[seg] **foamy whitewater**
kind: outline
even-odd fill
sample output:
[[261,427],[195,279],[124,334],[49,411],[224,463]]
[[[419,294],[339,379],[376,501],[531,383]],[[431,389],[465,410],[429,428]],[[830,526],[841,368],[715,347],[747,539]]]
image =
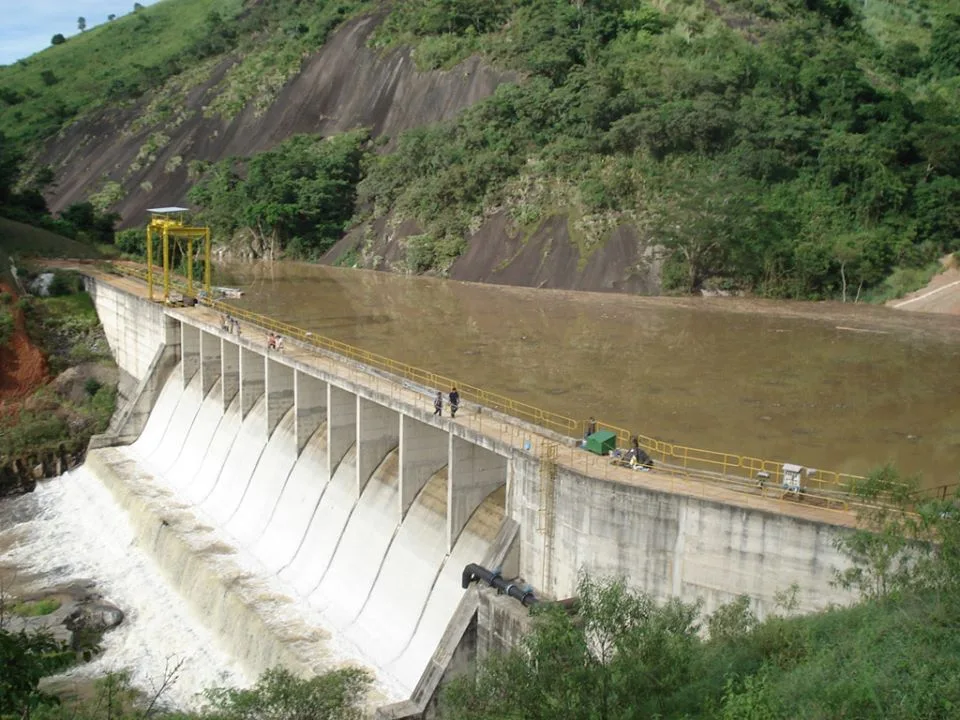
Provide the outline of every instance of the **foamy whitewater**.
[[[39,511],[28,520],[1,531],[15,534],[17,541],[2,558],[24,572],[43,575],[42,587],[81,578],[95,580],[99,592],[125,612],[124,622],[103,637],[104,653],[92,662],[73,668],[66,677],[86,678],[128,668],[137,687],[148,693],[179,660],[183,661],[178,680],[165,695],[166,702],[188,710],[200,703],[199,692],[213,686],[244,686],[252,682],[240,666],[217,648],[216,640],[175,591],[170,588],[152,558],[134,544],[134,533],[124,510],[116,504],[110,492],[82,466],[64,476],[39,484],[34,494],[4,502],[22,504],[35,503]],[[16,508],[8,508],[6,516],[17,515]]]
[[[228,647],[251,668],[273,661],[270,627],[296,629],[278,642],[316,669],[349,663],[367,666],[376,675],[375,694],[380,702],[408,698],[423,673],[463,595],[459,577],[465,564],[483,561],[502,518],[502,505],[483,503],[449,553],[446,542],[446,468],[437,469],[401,520],[398,511],[398,451],[389,452],[358,498],[354,447],[327,478],[325,426],[321,426],[298,456],[292,409],[267,439],[264,397],[241,420],[239,396],[224,412],[219,382],[203,398],[199,374],[184,389],[179,366],[167,381],[139,439],[128,447],[92,452],[91,464],[116,462],[120,487],[153,487],[146,494],[163,500],[139,519],[144,527],[132,528],[107,486],[83,468],[38,490],[43,513],[28,524],[26,538],[12,557],[23,568],[97,580],[109,598],[129,614],[127,623],[107,636],[105,657],[77,671],[86,675],[124,667],[133,668],[135,682],[146,689],[161,676],[169,658],[188,661],[170,700],[188,706],[197,692],[212,685],[250,683],[236,660],[213,648]],[[197,592],[198,565],[174,553],[149,531],[141,540],[163,565],[164,578],[152,558],[132,543],[136,532],[158,525],[167,506],[173,512],[189,512],[215,543],[230,550],[198,562],[215,563],[219,557],[241,567],[257,588],[243,597],[253,600],[267,626],[238,623],[234,608],[217,589]],[[194,609],[218,635],[207,631],[190,612]],[[175,588],[183,588],[191,611]]]
[[[408,697],[419,680],[463,594],[459,575],[466,564],[483,560],[491,540],[468,524],[451,553],[446,550],[446,469],[442,469],[428,482],[401,522],[399,514],[397,451],[391,452],[374,473],[359,499],[356,495],[355,448],[351,448],[330,477],[326,477],[326,434],[323,425],[297,455],[292,409],[267,439],[264,396],[241,421],[239,396],[224,411],[219,381],[203,398],[198,373],[184,389],[178,367],[165,385],[140,439],[121,451],[177,498],[224,544],[236,551],[232,558],[264,584],[265,596],[281,595],[289,599],[284,613],[323,631],[326,636],[316,650],[333,666],[345,661],[367,666],[375,672],[381,697],[395,700]],[[276,606],[264,605],[263,613],[277,612]]]

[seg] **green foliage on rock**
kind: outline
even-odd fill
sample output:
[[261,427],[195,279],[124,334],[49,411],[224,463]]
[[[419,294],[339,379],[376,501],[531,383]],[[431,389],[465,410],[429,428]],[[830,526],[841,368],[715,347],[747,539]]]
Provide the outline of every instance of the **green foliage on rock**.
[[339,238],[353,214],[357,185],[369,143],[369,134],[365,129],[328,138],[304,135],[292,137],[271,150],[246,159],[230,159],[212,166],[190,192],[190,199],[203,209],[202,218],[212,226],[219,237],[230,238],[237,230],[245,230],[253,235],[263,253],[275,255],[283,251],[298,257],[316,257],[327,249]]
[[857,298],[877,285],[897,267],[920,267],[960,244],[957,195],[960,111],[955,90],[955,14],[937,16],[930,34],[926,10],[897,29],[873,8],[861,11],[844,0],[803,4],[786,0],[670,4],[656,8],[634,1],[507,0],[478,6],[469,0],[420,0],[396,6],[373,41],[382,47],[406,40],[428,54],[443,46],[442,64],[456,60],[456,49],[482,52],[494,63],[525,72],[525,81],[500,86],[494,95],[448,123],[403,134],[394,152],[378,157],[361,186],[361,199],[376,211],[416,219],[425,232],[409,245],[413,268],[445,268],[464,246],[464,236],[486,212],[518,209],[512,186],[573,186],[579,189],[565,206],[544,195],[535,217],[561,212],[611,217],[634,224],[667,254],[667,281],[686,291],[710,281],[774,296]]
[[0,667],[3,671],[0,675],[0,718],[28,719],[42,707],[56,704],[56,699],[41,690],[39,686],[42,678],[61,670],[73,663],[74,655],[65,644],[56,640],[48,632],[14,633],[4,628],[3,617],[0,613]]
[[302,679],[281,668],[275,668],[264,673],[251,689],[221,688],[206,692],[208,704],[201,717],[205,720],[359,720],[363,717],[362,702],[373,678],[367,671],[352,667],[346,667],[307,679]]

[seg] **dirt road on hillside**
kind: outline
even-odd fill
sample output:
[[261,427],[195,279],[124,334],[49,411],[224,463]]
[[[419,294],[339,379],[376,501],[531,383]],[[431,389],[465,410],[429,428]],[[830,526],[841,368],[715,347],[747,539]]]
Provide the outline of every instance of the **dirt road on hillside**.
[[957,261],[953,261],[953,265],[933,278],[927,286],[900,299],[886,303],[892,307],[898,309],[919,312],[940,313],[956,315],[960,315],[960,270],[957,266]]

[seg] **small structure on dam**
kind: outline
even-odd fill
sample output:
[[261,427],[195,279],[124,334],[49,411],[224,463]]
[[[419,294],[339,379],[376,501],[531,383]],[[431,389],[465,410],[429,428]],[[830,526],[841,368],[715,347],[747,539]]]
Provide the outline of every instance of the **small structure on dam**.
[[382,712],[384,717],[413,717],[423,710],[458,653],[470,652],[464,633],[483,633],[477,589],[465,589],[465,567],[504,578],[503,588],[522,602],[570,597],[579,571],[622,576],[655,597],[703,600],[706,612],[746,592],[762,616],[779,592],[797,582],[800,608],[806,611],[848,599],[829,582],[843,561],[832,544],[838,530],[803,508],[647,473],[632,473],[573,447],[575,442],[481,409],[452,419],[433,417],[428,388],[414,386],[348,361],[291,344],[283,354],[270,353],[252,326],[238,336],[221,329],[217,312],[200,307],[179,310],[150,303],[140,283],[89,272],[88,286],[123,375],[121,389],[126,406],[87,461],[142,527],[141,536],[167,574],[236,656],[256,672],[279,662],[302,672],[316,672],[341,662],[358,662],[373,667],[380,682],[375,704],[402,703]]

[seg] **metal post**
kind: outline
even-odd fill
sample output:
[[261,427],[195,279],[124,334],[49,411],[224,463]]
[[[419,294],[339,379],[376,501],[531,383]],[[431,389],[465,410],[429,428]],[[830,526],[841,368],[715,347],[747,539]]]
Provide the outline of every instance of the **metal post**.
[[170,261],[168,229],[164,225],[162,235],[163,251],[163,285],[164,289],[163,298],[165,303],[169,301],[170,270],[169,265]]
[[205,239],[204,254],[204,260],[205,264],[204,269],[204,287],[209,298],[211,291],[211,236],[209,228],[205,228],[204,239]]
[[187,241],[187,290],[189,295],[193,296],[193,236],[188,234]]
[[153,301],[153,278],[152,265],[153,261],[152,244],[152,227],[148,224],[146,231],[146,247],[147,269],[148,295],[150,301]]

